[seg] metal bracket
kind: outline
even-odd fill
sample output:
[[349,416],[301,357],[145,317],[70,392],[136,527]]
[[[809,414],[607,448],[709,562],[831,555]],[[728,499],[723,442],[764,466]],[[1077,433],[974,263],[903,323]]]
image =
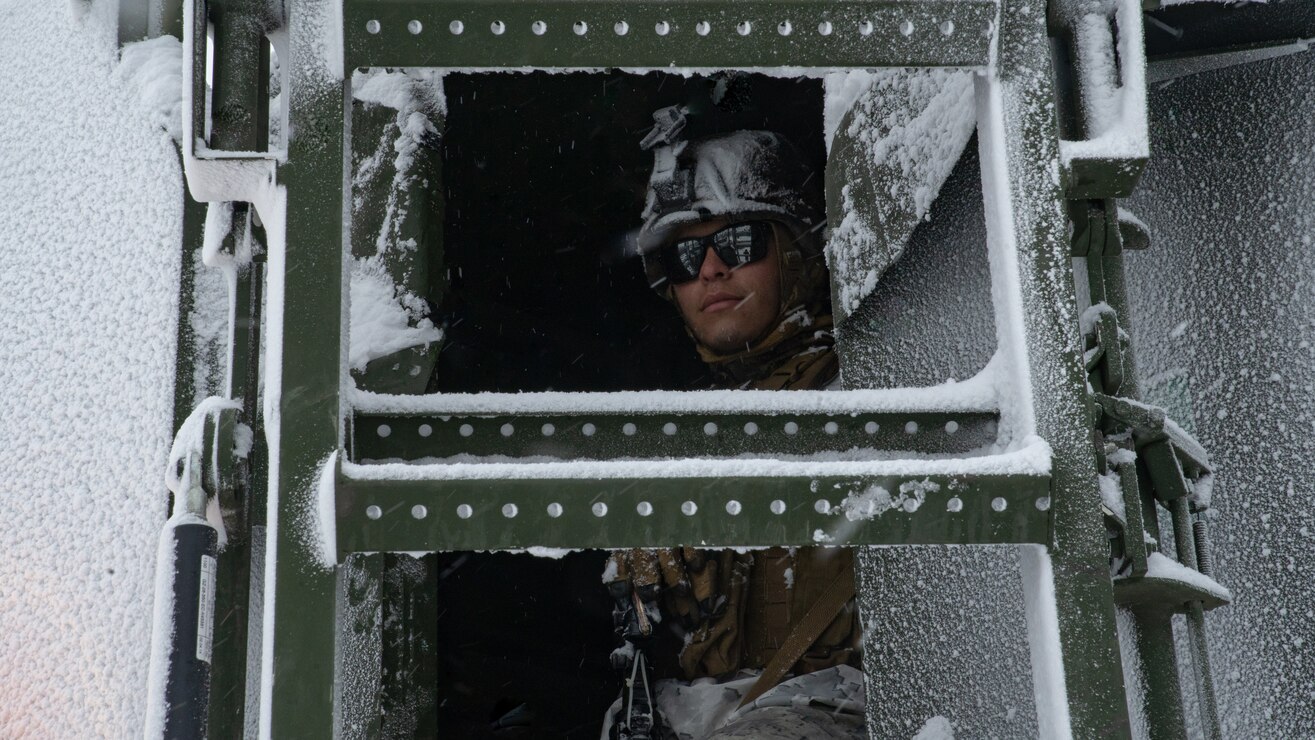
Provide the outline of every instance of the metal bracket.
[[[275,179],[275,156],[267,151],[269,52],[265,33],[274,22],[260,10],[265,4],[256,0],[184,0],[183,65],[184,85],[190,86],[190,106],[183,105],[183,160],[188,186],[194,198],[199,202],[250,201],[260,208],[269,208],[268,196]],[[215,77],[212,91],[207,73],[207,60],[210,55]],[[215,37],[214,49],[209,51],[211,28]],[[265,213],[266,221],[274,214]]]
[[1051,3],[1051,29],[1067,40],[1067,51],[1075,69],[1076,110],[1070,112],[1077,125],[1076,139],[1061,141],[1061,177],[1068,199],[1124,198],[1132,194],[1149,157],[1145,79],[1146,69],[1140,0],[1117,0],[1112,4],[1080,0]]

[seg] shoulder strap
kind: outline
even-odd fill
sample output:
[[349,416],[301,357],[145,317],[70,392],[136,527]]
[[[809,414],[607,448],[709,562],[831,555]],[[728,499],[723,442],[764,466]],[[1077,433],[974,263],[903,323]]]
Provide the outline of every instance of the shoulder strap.
[[747,705],[778,684],[790,669],[835,619],[844,607],[855,596],[854,573],[852,569],[846,569],[837,575],[805,615],[796,625],[740,703],[740,707]]

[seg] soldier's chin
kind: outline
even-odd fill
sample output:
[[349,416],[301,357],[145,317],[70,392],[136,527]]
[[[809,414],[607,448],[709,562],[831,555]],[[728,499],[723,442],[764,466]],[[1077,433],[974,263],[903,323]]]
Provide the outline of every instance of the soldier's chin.
[[724,330],[699,332],[699,338],[703,345],[717,354],[726,355],[739,353],[748,349],[748,338],[745,333],[736,329]]

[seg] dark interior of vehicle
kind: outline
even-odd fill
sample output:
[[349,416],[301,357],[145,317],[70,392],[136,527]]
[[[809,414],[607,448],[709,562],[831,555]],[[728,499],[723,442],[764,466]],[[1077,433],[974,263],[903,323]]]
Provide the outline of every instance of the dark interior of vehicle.
[[443,256],[450,285],[437,317],[446,328],[446,339],[431,386],[431,391],[603,391],[705,388],[709,382],[672,307],[647,287],[639,259],[624,257],[626,237],[639,226],[653,154],[639,147],[657,109],[680,104],[690,109],[686,138],[750,128],[783,132],[823,167],[822,81],[733,73],[695,78],[663,73],[455,74],[443,78],[448,108],[443,144],[446,215]]
[[[639,226],[653,154],[639,147],[657,109],[680,104],[691,109],[688,138],[749,128],[785,133],[823,168],[822,81],[733,73],[702,77],[612,72],[564,74],[537,73],[453,74],[443,78],[448,109],[442,146],[445,199],[444,263],[450,285],[435,317],[447,334],[429,390],[436,392],[683,389],[707,387],[710,382],[674,309],[648,286],[639,259],[625,256],[627,238]],[[610,598],[600,582],[606,554],[595,550],[552,559],[510,553],[447,553],[438,555],[439,654],[439,736],[597,738],[603,716],[620,689],[608,659],[614,644]]]

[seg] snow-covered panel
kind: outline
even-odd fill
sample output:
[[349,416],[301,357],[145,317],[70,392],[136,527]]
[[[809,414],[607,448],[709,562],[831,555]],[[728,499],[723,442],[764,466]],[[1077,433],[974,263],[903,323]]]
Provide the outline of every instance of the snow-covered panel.
[[[869,663],[868,683],[878,685],[878,701],[869,701],[869,729],[873,738],[913,737],[926,729],[932,717],[942,717],[939,726],[949,725],[958,738],[1004,737],[1019,738],[1038,737],[1026,624],[1022,618],[1024,599],[1020,570],[1020,547],[990,547],[917,546],[898,548],[866,548],[859,551],[860,607],[866,631],[880,636],[880,661]],[[945,737],[943,733],[917,735],[921,737]]]
[[856,71],[826,76],[827,100],[824,113],[829,155],[827,193],[830,232],[826,252],[833,283],[833,309],[839,326],[875,288],[880,276],[898,259],[915,227],[925,216],[972,134],[975,118],[971,72],[959,70],[894,69],[872,72]]
[[[437,294],[442,288],[431,284],[430,260],[442,251],[436,242],[443,218],[438,143],[446,105],[440,73],[436,70],[395,71],[377,69],[354,72],[351,84],[356,105],[353,113],[352,254],[350,273],[349,365],[366,387],[411,393],[424,387],[442,331],[432,324],[426,299]],[[399,386],[394,374],[404,378]],[[366,366],[378,359],[371,371]]]
[[862,381],[857,387],[895,388],[933,385],[971,377],[987,364],[997,347],[977,147],[967,147],[923,221],[915,227],[902,254],[881,277],[874,289],[837,330],[838,345],[844,377]]
[[1151,248],[1127,257],[1133,315],[1131,330],[1145,400],[1164,407],[1207,448],[1215,469],[1211,534],[1215,580],[1233,593],[1234,603],[1206,615],[1214,679],[1225,738],[1315,737],[1315,650],[1315,547],[1315,486],[1311,474],[1315,451],[1315,211],[1315,112],[1309,92],[1315,83],[1315,53],[1308,52],[1174,79],[1150,88],[1152,158],[1130,207],[1150,226]]
[[166,515],[167,492],[162,480],[171,434],[182,190],[176,151],[157,114],[158,89],[144,88],[117,62],[112,3],[0,1],[0,180],[7,187],[0,219],[0,403],[5,415],[0,441],[0,617],[0,737],[13,738],[135,737],[142,732],[147,691],[156,543]]

